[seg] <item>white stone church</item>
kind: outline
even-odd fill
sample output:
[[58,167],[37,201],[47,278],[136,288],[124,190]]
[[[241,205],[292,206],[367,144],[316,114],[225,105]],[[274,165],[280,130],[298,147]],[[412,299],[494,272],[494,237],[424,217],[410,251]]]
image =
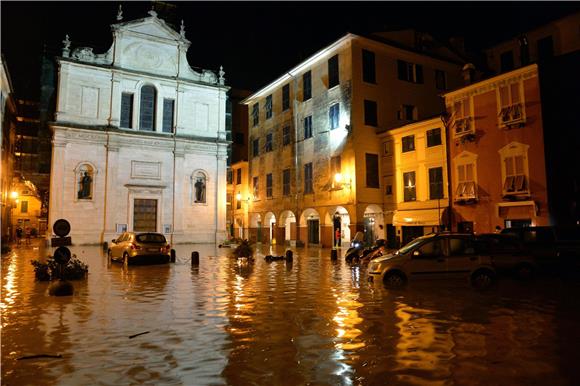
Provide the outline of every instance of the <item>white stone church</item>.
[[66,219],[71,223],[72,244],[96,244],[111,240],[124,231],[153,231],[163,233],[171,243],[220,243],[226,237],[226,168],[227,146],[225,128],[226,91],[223,71],[195,70],[187,63],[186,54],[191,42],[186,39],[183,21],[180,32],[176,32],[152,11],[143,19],[123,22],[120,10],[117,23],[112,25],[113,44],[105,54],[96,54],[88,47],[70,48],[71,42],[66,36],[62,57],[57,58],[59,68],[56,115],[53,125],[53,148],[50,193],[49,230],[57,219]]

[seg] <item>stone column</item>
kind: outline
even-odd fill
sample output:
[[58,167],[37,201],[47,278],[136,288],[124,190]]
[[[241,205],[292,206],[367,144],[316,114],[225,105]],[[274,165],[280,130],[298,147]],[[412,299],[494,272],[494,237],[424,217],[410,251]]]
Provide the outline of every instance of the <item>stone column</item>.
[[226,172],[227,146],[224,144],[219,144],[217,150],[216,161],[217,159],[216,178],[215,184],[216,188],[215,192],[216,218],[215,224],[216,228],[215,242],[219,244],[226,238],[226,209],[227,211],[226,198],[227,183]]
[[190,205],[189,204],[187,194],[190,182],[186,169],[184,166],[185,160],[185,150],[182,143],[178,142],[174,151],[175,162],[174,165],[174,172],[173,189],[175,190],[173,200],[173,218],[172,229],[173,243],[192,241],[184,239],[184,222],[183,209]]
[[113,72],[112,77],[111,87],[112,87],[111,91],[110,104],[110,112],[109,125],[117,127],[120,127],[121,101],[120,81],[115,77],[117,77],[115,72]]

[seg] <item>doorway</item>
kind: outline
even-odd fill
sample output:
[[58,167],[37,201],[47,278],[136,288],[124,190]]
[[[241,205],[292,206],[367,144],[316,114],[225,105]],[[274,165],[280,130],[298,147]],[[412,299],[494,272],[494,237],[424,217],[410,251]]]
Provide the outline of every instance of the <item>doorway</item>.
[[133,230],[139,232],[157,232],[157,199],[134,199]]
[[308,235],[308,243],[311,244],[319,244],[319,220],[317,219],[310,219],[307,221]]

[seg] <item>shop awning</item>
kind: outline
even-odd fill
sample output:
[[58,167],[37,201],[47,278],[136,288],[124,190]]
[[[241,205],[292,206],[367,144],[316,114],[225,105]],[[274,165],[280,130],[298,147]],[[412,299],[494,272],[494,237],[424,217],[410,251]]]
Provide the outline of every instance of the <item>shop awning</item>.
[[438,209],[410,210],[398,210],[394,212],[392,224],[396,226],[437,226],[443,223],[440,219],[446,208],[444,207]]

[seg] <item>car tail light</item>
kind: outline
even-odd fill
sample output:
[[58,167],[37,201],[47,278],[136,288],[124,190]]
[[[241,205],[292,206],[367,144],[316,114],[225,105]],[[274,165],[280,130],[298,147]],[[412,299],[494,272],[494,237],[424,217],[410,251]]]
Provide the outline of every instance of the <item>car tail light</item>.
[[133,244],[130,244],[131,249],[134,250],[140,250],[141,248],[142,247],[136,244],[132,243]]

